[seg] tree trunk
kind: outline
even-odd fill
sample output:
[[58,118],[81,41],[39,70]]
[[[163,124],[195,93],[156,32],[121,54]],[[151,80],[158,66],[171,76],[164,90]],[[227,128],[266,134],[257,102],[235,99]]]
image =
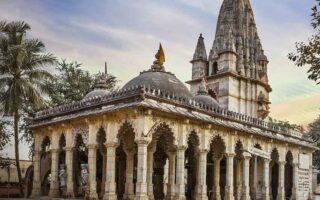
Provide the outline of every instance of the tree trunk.
[[14,136],[15,152],[15,156],[17,172],[18,176],[19,184],[19,189],[20,197],[22,197],[24,196],[23,191],[22,177],[20,167],[19,149],[19,112],[17,111],[15,111],[14,116]]

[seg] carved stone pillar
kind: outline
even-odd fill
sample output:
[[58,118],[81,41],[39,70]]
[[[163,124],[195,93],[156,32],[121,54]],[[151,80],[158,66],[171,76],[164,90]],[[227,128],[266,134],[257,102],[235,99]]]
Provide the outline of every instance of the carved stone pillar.
[[243,164],[243,179],[242,190],[242,200],[250,200],[250,194],[249,181],[250,161],[251,157],[248,153],[244,153]]
[[213,199],[217,200],[221,200],[220,183],[220,168],[221,158],[214,158],[214,172],[213,189],[212,187],[213,194],[212,194],[214,198]]
[[269,187],[270,183],[270,159],[264,159],[263,162],[263,185],[262,192],[263,198],[261,199],[266,200],[270,200],[270,191]]
[[116,165],[116,148],[118,144],[116,143],[107,143],[106,145],[107,153],[107,157],[106,174],[105,193],[104,197],[102,198],[105,200],[115,200],[117,199],[116,190],[116,183],[115,181],[116,173],[115,169]]
[[98,198],[97,190],[96,175],[96,166],[97,146],[94,144],[90,144],[86,147],[88,147],[88,159],[89,177],[89,198],[93,200],[97,200]]
[[243,179],[242,175],[243,177],[242,169],[243,161],[239,159],[238,159],[236,163],[236,172],[237,170],[236,177],[237,182],[236,185],[237,188],[236,189],[235,199],[237,200],[241,200],[242,189],[243,183],[242,185]]
[[284,200],[285,198],[285,189],[284,185],[285,173],[285,163],[287,162],[283,161],[279,161],[279,180],[278,191],[277,200]]
[[207,186],[206,182],[207,174],[207,158],[208,150],[200,150],[199,153],[199,160],[198,158],[199,164],[198,163],[199,168],[198,181],[197,180],[198,185],[197,192],[198,192],[197,197],[198,200],[206,200],[208,199],[207,192]]
[[125,192],[125,196],[124,194],[125,199],[128,199],[133,200],[134,198],[134,181],[133,183],[134,175],[134,152],[132,149],[131,151],[127,150],[126,153],[126,158],[127,156],[126,163],[126,177]]
[[136,142],[138,146],[138,161],[137,174],[136,193],[135,200],[148,200],[147,185],[147,165],[148,145],[148,141],[144,140],[137,140]]
[[73,167],[73,148],[71,147],[66,147],[65,149],[66,153],[66,157],[67,175],[67,189],[66,194],[68,198],[73,198],[75,197],[74,188],[74,178]]
[[293,179],[292,195],[292,199],[295,200],[298,198],[298,175],[299,177],[298,173],[299,165],[298,163],[294,163],[292,164],[293,172],[293,177],[292,181]]
[[166,199],[170,200],[174,198],[175,194],[175,167],[176,161],[175,163],[176,156],[176,152],[169,152],[169,166],[168,179],[167,190],[167,194]]
[[186,147],[184,146],[180,146],[177,150],[177,157],[176,176],[176,190],[175,199],[178,200],[184,200],[186,199],[185,194],[185,153]]
[[41,151],[36,150],[35,152],[34,150],[33,167],[34,165],[33,187],[31,197],[34,198],[39,197],[41,194],[41,188],[40,171]]
[[226,156],[226,178],[225,195],[225,200],[234,200],[234,196],[233,181],[234,178],[233,175],[234,166],[233,166],[235,154],[233,153],[227,153]]
[[59,149],[52,149],[51,152],[51,178],[50,189],[49,196],[53,198],[56,198],[60,196],[59,185],[58,171],[59,163]]
[[101,187],[101,191],[99,195],[101,197],[103,197],[105,193],[106,176],[106,163],[107,165],[106,156],[106,151],[102,153],[102,159],[103,159],[102,163],[103,161],[102,166],[102,176]]
[[153,188],[153,170],[154,154],[154,148],[152,147],[150,148],[148,148],[147,159],[147,187],[148,187],[147,191],[149,199],[149,200],[153,200],[154,199]]

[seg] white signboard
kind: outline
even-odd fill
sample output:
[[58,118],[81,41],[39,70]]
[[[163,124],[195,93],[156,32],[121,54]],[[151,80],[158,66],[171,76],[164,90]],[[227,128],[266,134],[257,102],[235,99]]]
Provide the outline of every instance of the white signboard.
[[309,170],[307,170],[299,169],[298,172],[298,189],[297,187],[299,199],[306,200],[308,199],[309,195],[310,181]]
[[304,169],[308,170],[310,165],[310,159],[309,155],[303,154],[299,154],[299,167],[300,169]]
[[252,154],[263,158],[270,159],[271,157],[270,153],[267,152],[260,149],[254,147],[250,147],[248,151]]

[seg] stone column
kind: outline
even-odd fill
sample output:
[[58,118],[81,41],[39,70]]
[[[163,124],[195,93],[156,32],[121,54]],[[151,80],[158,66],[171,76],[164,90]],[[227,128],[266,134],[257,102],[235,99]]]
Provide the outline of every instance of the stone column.
[[242,191],[242,200],[250,200],[250,194],[249,181],[250,161],[251,157],[248,153],[244,153],[243,164],[243,177],[242,182],[243,180]]
[[167,190],[167,194],[166,199],[170,200],[174,198],[175,194],[175,167],[176,161],[175,163],[176,156],[176,152],[169,152],[169,166],[168,179]]
[[185,153],[186,147],[184,146],[180,146],[177,150],[177,157],[176,176],[176,190],[175,199],[178,200],[184,200],[186,199],[185,194]]
[[137,140],[136,142],[138,146],[138,159],[137,174],[136,193],[135,200],[148,200],[147,185],[147,165],[148,145],[148,141],[144,140]]
[[41,151],[37,150],[35,152],[34,150],[33,167],[34,165],[33,187],[31,197],[34,198],[41,196],[41,186],[40,169],[41,155]]
[[284,200],[285,198],[285,189],[284,185],[285,173],[285,163],[287,162],[283,161],[279,161],[279,180],[277,200]]
[[106,160],[106,152],[107,151],[103,152],[102,157],[103,161],[102,166],[102,176],[101,187],[101,191],[99,195],[99,196],[103,197],[105,193],[106,176],[106,163],[107,165]]
[[96,162],[97,146],[94,144],[90,144],[87,146],[88,150],[88,159],[89,177],[89,198],[93,200],[97,200],[98,198],[97,190],[96,175]]
[[153,168],[154,150],[151,146],[151,148],[148,148],[147,159],[147,191],[149,199],[149,200],[153,200],[154,199],[153,188]]
[[207,158],[208,150],[200,150],[199,153],[199,157],[198,161],[199,161],[198,165],[199,167],[199,171],[197,185],[198,186],[197,191],[198,192],[197,196],[197,200],[206,200],[208,199],[207,192],[207,186],[206,182],[207,174]]
[[225,195],[225,200],[234,200],[233,180],[234,179],[233,174],[234,165],[233,167],[234,159],[235,154],[233,153],[227,153],[226,156],[227,161],[226,164],[226,178]]
[[221,158],[214,158],[214,171],[213,190],[212,188],[213,193],[214,194],[212,194],[214,198],[213,199],[217,200],[221,200],[220,187],[220,166]]
[[134,198],[134,185],[133,181],[134,175],[134,151],[132,150],[127,150],[126,153],[126,180],[125,189],[125,193],[124,195],[125,199],[133,200]]
[[253,183],[252,194],[252,199],[255,200],[256,200],[256,196],[257,192],[256,188],[257,184],[257,156],[254,156],[253,159],[254,162],[253,167],[253,177],[252,181],[253,179],[252,185]]
[[51,152],[51,178],[50,189],[49,196],[53,198],[56,198],[60,196],[59,185],[58,171],[59,163],[59,149],[52,149]]
[[73,198],[75,197],[74,188],[74,183],[73,162],[73,148],[71,147],[66,147],[65,150],[66,154],[67,178],[67,189],[66,194],[68,198]]
[[270,159],[265,159],[267,158],[263,159],[263,185],[262,190],[263,192],[262,191],[263,198],[261,199],[266,200],[270,200],[270,191],[269,187],[270,183]]
[[299,177],[298,173],[299,165],[298,163],[294,163],[292,164],[293,172],[293,177],[292,181],[293,179],[292,195],[292,199],[295,200],[297,199],[299,195],[298,194],[298,175]]
[[118,144],[114,142],[112,143],[108,143],[106,144],[107,154],[106,176],[105,191],[105,193],[103,199],[106,200],[115,200],[117,199],[116,190],[116,183],[115,181],[116,173],[115,169],[116,165],[116,148]]

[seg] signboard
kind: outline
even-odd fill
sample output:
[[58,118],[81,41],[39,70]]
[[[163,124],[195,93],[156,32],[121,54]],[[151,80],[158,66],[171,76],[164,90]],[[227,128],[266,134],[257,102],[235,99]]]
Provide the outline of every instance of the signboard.
[[298,169],[298,186],[297,190],[298,190],[299,199],[306,200],[307,200],[309,196],[310,182],[309,170]]
[[252,154],[263,158],[269,159],[271,158],[270,153],[267,152],[260,149],[254,147],[250,147],[248,151]]
[[305,154],[299,154],[299,168],[302,169],[309,170],[310,163],[310,159],[309,155]]

